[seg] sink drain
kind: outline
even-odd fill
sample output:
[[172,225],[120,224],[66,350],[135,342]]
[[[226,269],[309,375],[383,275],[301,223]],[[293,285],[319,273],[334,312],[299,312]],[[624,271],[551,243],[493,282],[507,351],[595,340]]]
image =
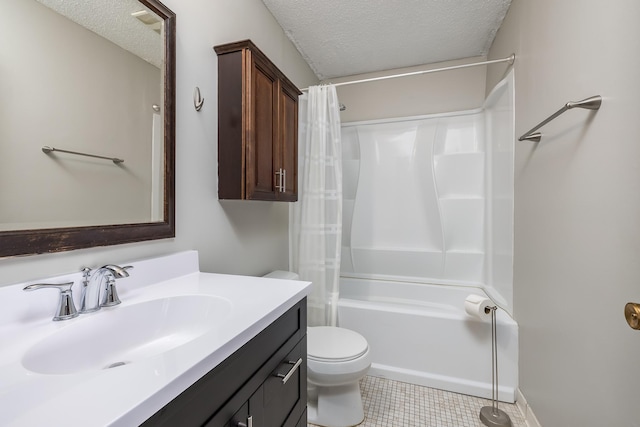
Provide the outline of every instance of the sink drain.
[[120,362],[115,362],[105,367],[104,369],[109,369],[125,365],[130,362],[118,361]]

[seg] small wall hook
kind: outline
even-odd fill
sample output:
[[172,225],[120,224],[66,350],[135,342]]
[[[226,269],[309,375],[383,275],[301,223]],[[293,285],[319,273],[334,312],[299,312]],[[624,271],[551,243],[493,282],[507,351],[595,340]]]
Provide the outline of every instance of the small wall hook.
[[202,107],[204,102],[204,98],[202,98],[199,87],[195,87],[194,94],[194,106],[196,111],[200,111]]

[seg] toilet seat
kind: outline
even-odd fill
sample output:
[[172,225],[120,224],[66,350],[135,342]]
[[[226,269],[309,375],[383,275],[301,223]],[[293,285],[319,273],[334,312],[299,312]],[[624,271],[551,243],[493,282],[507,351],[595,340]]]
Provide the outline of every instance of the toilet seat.
[[308,344],[308,350],[307,348],[308,359],[314,361],[332,363],[348,362],[359,358],[368,352],[368,344],[365,338],[356,332],[347,329],[336,327],[321,326],[307,328]]

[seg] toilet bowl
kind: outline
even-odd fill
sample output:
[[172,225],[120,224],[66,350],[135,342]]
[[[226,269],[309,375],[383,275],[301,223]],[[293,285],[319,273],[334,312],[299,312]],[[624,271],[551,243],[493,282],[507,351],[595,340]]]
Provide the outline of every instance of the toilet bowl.
[[368,344],[365,338],[353,331],[343,328],[327,326],[307,327],[308,358],[307,362],[308,396],[308,421],[314,424],[330,427],[347,427],[356,425],[363,421],[364,417],[359,380],[365,376],[371,364]]
[[[307,327],[307,384],[308,422],[314,424],[326,427],[347,427],[354,426],[362,422],[364,417],[359,380],[365,376],[371,364],[369,349],[366,339],[361,335],[355,332],[344,328],[329,326]],[[275,271],[263,277],[287,279],[298,279],[297,274],[290,272]]]

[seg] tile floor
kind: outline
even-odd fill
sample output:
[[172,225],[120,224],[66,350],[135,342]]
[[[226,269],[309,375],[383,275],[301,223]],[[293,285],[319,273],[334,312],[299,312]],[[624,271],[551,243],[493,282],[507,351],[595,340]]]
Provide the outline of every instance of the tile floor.
[[[482,407],[492,405],[490,400],[415,385],[391,380],[367,376],[360,383],[363,400],[365,419],[359,426],[364,427],[485,427],[479,419],[479,412]],[[513,427],[526,427],[525,420],[515,404],[500,403],[499,408],[503,410],[510,416]]]

